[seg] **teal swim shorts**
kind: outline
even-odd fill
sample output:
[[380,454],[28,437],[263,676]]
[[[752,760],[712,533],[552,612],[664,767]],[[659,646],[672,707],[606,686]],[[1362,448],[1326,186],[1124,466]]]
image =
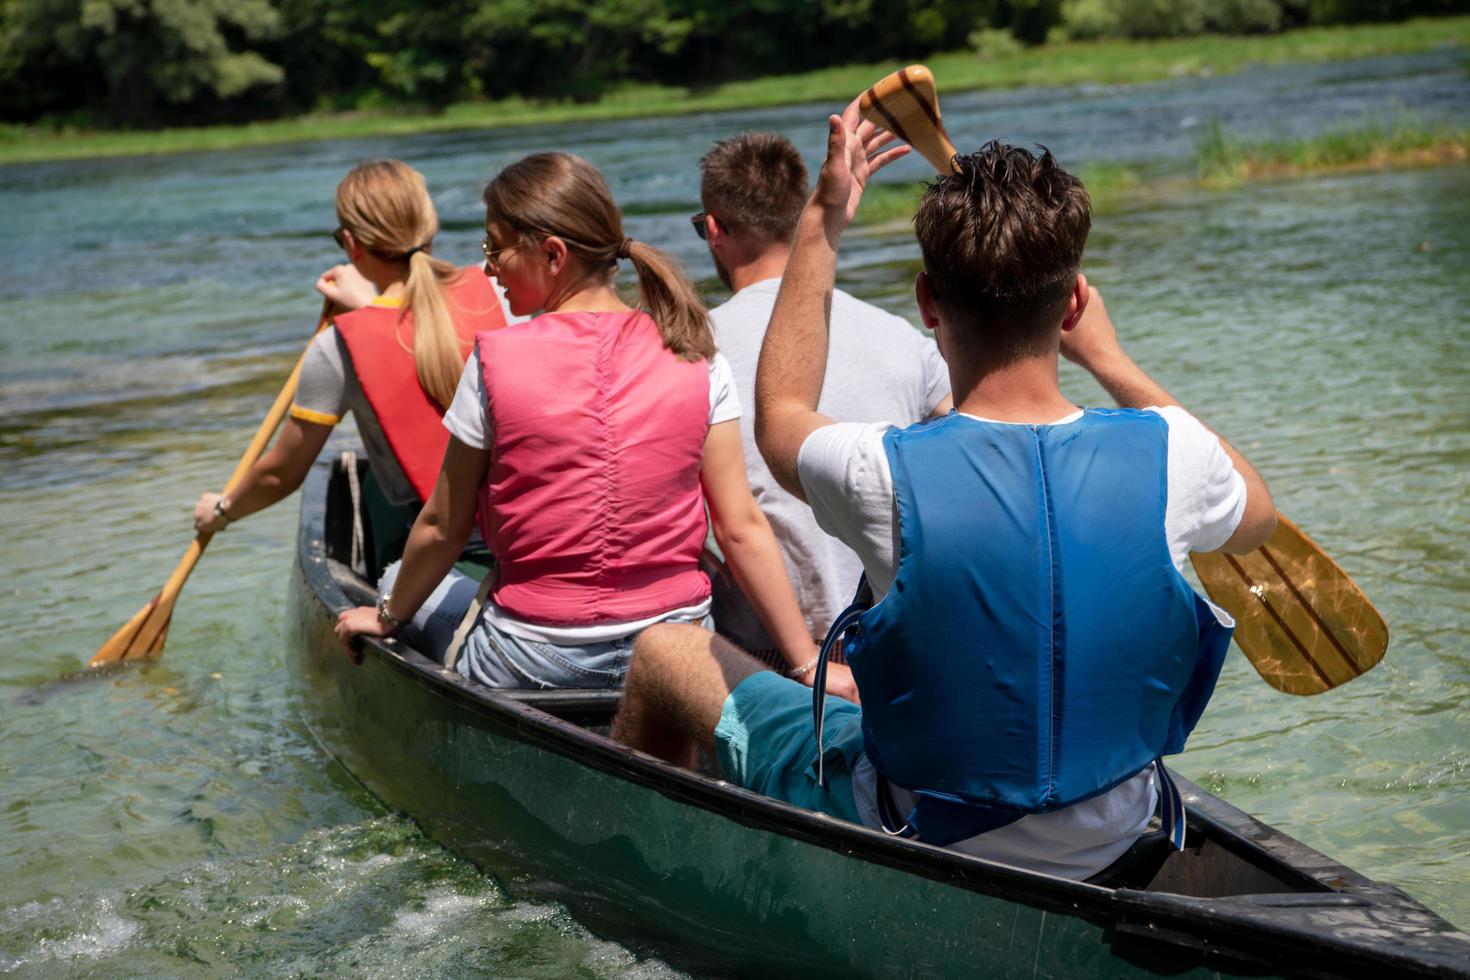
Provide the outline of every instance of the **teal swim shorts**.
[[852,770],[863,750],[860,707],[843,699],[827,695],[824,743],[826,786],[818,784],[816,735],[813,722],[811,689],[794,680],[763,670],[744,679],[726,698],[714,738],[718,764],[727,779],[746,789],[856,823],[861,823],[853,797]]

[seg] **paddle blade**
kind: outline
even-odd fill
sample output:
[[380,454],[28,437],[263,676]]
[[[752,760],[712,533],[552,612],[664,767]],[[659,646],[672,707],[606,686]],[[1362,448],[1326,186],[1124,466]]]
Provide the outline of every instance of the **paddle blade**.
[[1365,673],[1383,658],[1388,642],[1388,629],[1381,615],[1348,575],[1293,523],[1278,515],[1278,528],[1266,544],[1247,555],[1191,554],[1193,565],[1211,599],[1232,614],[1237,622],[1234,640],[1267,683],[1288,694],[1309,695],[1322,693]]
[[955,148],[943,126],[933,75],[924,65],[912,65],[892,73],[871,86],[860,98],[859,109],[864,118],[894,134],[909,144],[927,160],[937,173],[944,174],[954,169]]
[[117,663],[125,660],[154,655],[162,649],[162,639],[166,634],[168,620],[171,616],[171,605],[160,626],[157,627],[160,595],[156,595],[104,643],[88,662],[90,668]]

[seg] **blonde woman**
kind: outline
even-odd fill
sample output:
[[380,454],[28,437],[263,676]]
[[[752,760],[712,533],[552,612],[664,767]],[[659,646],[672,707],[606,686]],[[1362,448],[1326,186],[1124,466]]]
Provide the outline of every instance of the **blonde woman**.
[[279,437],[228,499],[217,493],[203,493],[195,507],[196,530],[215,532],[286,497],[300,485],[333,428],[350,410],[364,443],[371,473],[363,488],[370,518],[377,571],[400,551],[415,512],[431,491],[448,439],[440,421],[453,396],[476,332],[504,327],[504,313],[492,283],[480,267],[462,269],[431,255],[438,219],[422,175],[398,160],[361,163],[342,180],[336,191],[337,228],[333,236],[351,264],[325,274],[316,287],[342,306],[362,308],[338,315],[309,347],[294,402]]
[[[379,605],[343,612],[338,636],[387,635],[412,622],[424,653],[443,656],[449,633],[440,627],[468,608],[461,576],[450,571],[479,516],[482,532],[498,563],[498,576],[456,662],[461,674],[495,687],[617,687],[626,671],[635,635],[658,622],[708,623],[710,585],[698,562],[710,526],[737,580],[787,661],[790,674],[810,683],[817,650],[801,616],[772,532],[748,489],[738,419],[741,410],[728,363],[716,352],[705,308],[675,263],[661,251],[625,236],[617,207],[599,171],[577,156],[543,152],[506,167],[486,188],[486,257],[515,315],[542,312],[529,321],[480,335],[444,423],[451,434],[440,477],[410,536],[401,567],[384,575]],[[625,304],[612,283],[619,261],[630,261],[638,279],[640,306]],[[827,689],[851,695],[850,675],[837,669]]]

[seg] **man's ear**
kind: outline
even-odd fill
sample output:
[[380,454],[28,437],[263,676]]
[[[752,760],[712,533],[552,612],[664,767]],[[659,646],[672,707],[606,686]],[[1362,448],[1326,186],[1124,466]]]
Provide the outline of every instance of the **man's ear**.
[[925,272],[921,272],[916,276],[915,285],[915,297],[923,325],[932,331],[937,331],[940,326],[937,306],[933,294],[932,285]]
[[703,219],[706,233],[706,240],[712,249],[723,242],[727,235],[726,229],[720,224],[714,215],[706,213]]
[[1066,313],[1061,325],[1062,333],[1074,329],[1079,322],[1088,304],[1090,293],[1089,285],[1085,276],[1079,272],[1069,299]]

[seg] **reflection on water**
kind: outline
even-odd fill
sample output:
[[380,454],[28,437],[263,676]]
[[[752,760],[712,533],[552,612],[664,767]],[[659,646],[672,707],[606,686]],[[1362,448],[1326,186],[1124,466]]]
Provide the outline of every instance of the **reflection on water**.
[[[0,327],[0,615],[10,628],[0,687],[0,973],[179,974],[239,969],[275,973],[665,975],[666,968],[590,936],[556,907],[528,905],[381,810],[309,738],[283,664],[281,594],[296,514],[287,503],[221,535],[189,584],[160,664],[57,684],[157,588],[186,544],[193,496],[224,478],[312,325],[317,304],[308,285],[331,255],[330,189],[351,163],[368,155],[403,154],[425,169],[449,225],[440,252],[467,260],[475,254],[478,188],[500,160],[546,145],[582,150],[607,169],[637,237],[674,248],[698,276],[710,271],[681,215],[696,208],[694,161],[712,139],[752,124],[788,129],[813,153],[821,141],[820,113],[810,108],[605,125],[311,145],[195,156],[0,169],[0,203],[20,231],[1,240],[9,315]],[[1383,610],[1394,637],[1385,662],[1346,688],[1312,699],[1277,695],[1236,655],[1180,769],[1232,801],[1360,870],[1395,882],[1470,927],[1470,662],[1463,637],[1470,631],[1470,344],[1462,298],[1470,270],[1470,167],[1259,185],[1221,194],[1189,193],[1099,218],[1086,263],[1132,351],[1182,400],[1252,455],[1286,512],[1342,562]],[[1397,99],[1463,121],[1470,101],[1462,54],[1440,54],[1118,90],[969,94],[945,100],[956,133],[1050,140],[1068,161],[1188,155],[1187,118],[1244,113],[1258,132],[1320,127]],[[916,248],[901,229],[855,234],[844,259],[842,286],[908,316]],[[1065,384],[1078,400],[1104,401],[1092,384],[1068,368]]]

